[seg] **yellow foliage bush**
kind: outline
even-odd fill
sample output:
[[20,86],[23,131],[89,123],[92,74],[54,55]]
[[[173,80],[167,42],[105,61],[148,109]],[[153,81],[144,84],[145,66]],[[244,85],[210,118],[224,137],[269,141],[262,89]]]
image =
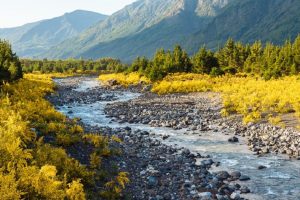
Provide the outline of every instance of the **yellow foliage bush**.
[[68,188],[69,187],[66,192],[67,196],[70,200],[85,200],[86,198],[84,191],[83,185],[80,182],[80,180],[73,180],[72,183],[68,184]]
[[149,84],[150,82],[150,80],[144,76],[136,72],[132,73],[128,73],[130,74],[123,73],[109,74],[104,74],[99,76],[99,79],[104,83],[106,83],[111,80],[116,80],[118,84],[122,85],[126,87],[130,85],[137,85],[140,83]]
[[[84,131],[82,127],[75,124],[75,121],[67,120],[64,115],[56,111],[52,105],[44,99],[44,95],[54,92],[54,85],[51,78],[60,74],[55,75],[35,74],[26,74],[24,78],[10,84],[6,83],[0,87],[0,196],[1,200],[22,199],[57,199],[84,200],[87,196],[95,193],[96,184],[95,181],[100,180],[97,176],[97,170],[92,167],[96,164],[100,166],[101,156],[107,156],[110,152],[109,144],[110,138],[99,135],[84,137]],[[78,160],[69,156],[67,152],[66,148],[72,145],[83,144],[83,139],[87,139],[92,143],[95,154],[91,154],[92,161],[89,166],[82,165]],[[53,138],[47,144],[47,138]]]
[[18,200],[22,198],[23,192],[21,192],[18,188],[18,183],[13,173],[9,174],[5,174],[2,172],[0,172],[0,195],[1,199],[6,200]]
[[124,172],[119,172],[118,176],[114,179],[106,183],[106,188],[108,189],[104,192],[102,192],[102,196],[108,199],[112,199],[112,200],[120,198],[121,192],[125,187],[125,185],[129,183],[128,173]]
[[211,77],[206,75],[192,74],[174,74],[168,76],[160,82],[154,84],[152,91],[159,94],[174,93],[182,93],[195,92],[212,91],[221,93],[224,107],[222,114],[224,117],[233,112],[241,113],[244,117],[244,122],[246,123],[260,120],[263,113],[285,113],[294,112],[300,118],[300,89],[299,91],[300,84],[300,80],[298,76],[292,76],[268,81],[255,77],[233,76],[228,75],[220,77]]

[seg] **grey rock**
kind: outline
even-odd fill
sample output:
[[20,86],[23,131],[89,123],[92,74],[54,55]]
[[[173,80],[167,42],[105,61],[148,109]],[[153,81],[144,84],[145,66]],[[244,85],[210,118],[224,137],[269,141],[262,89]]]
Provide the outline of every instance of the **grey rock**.
[[261,170],[267,168],[266,166],[260,165],[259,164],[258,169]]
[[245,175],[241,175],[239,179],[241,181],[246,181],[250,180],[250,177]]
[[235,200],[239,200],[240,198],[240,194],[239,194],[235,192],[233,192],[230,196],[231,199]]
[[207,200],[212,199],[212,193],[208,192],[203,192],[198,194],[201,199],[202,200]]
[[150,188],[154,187],[158,185],[158,181],[157,177],[153,176],[150,176],[146,179],[148,179],[148,185]]
[[235,172],[231,172],[230,175],[233,179],[239,179],[241,177],[241,173],[238,171],[233,171]]
[[243,193],[250,193],[250,189],[246,186],[241,186],[240,190],[242,194]]
[[217,172],[216,177],[218,179],[222,181],[225,180],[231,176],[227,173],[229,172],[223,171],[219,171],[221,172]]
[[234,143],[239,142],[239,139],[236,137],[234,136],[230,138],[229,137],[228,142]]

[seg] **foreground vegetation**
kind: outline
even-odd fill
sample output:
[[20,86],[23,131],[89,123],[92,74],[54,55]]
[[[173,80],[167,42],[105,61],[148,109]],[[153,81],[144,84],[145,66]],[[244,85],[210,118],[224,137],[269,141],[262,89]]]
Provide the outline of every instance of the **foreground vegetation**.
[[[102,167],[101,160],[114,154],[115,151],[109,148],[109,144],[118,140],[115,138],[110,138],[95,134],[84,134],[83,128],[77,125],[76,121],[68,119],[64,116],[56,111],[52,105],[43,97],[53,91],[54,86],[50,75],[33,75],[29,74],[15,83],[11,84],[5,84],[1,87],[0,100],[0,149],[1,153],[0,166],[0,193],[1,199],[72,199],[76,200],[87,199],[97,199],[101,196],[110,199],[114,199],[118,197],[128,180],[126,173],[122,172],[118,173],[117,169],[109,173]],[[90,161],[84,166],[75,156],[71,157],[69,150],[79,146],[84,149],[93,149],[89,153]]]
[[[52,72],[64,72],[64,74],[25,74],[23,79],[21,64],[18,57],[12,52],[10,44],[6,41],[0,40],[0,150],[1,154],[0,163],[0,196],[2,200],[21,199],[68,199],[73,200],[96,199],[116,199],[120,197],[125,186],[129,181],[126,172],[119,172],[117,167],[111,166],[104,168],[102,162],[106,159],[120,154],[120,149],[110,147],[113,143],[121,142],[118,138],[105,136],[98,134],[91,134],[85,133],[82,127],[78,125],[76,120],[69,119],[60,113],[44,98],[54,91],[55,86],[52,81],[52,76],[66,76],[81,69],[71,66],[84,66],[92,62],[65,61],[49,62],[45,60],[43,62],[22,60],[23,70],[30,71],[36,67],[38,71],[47,73]],[[109,66],[113,67],[117,66],[115,60],[105,59],[94,63],[95,65],[102,63],[106,70]],[[69,66],[70,62],[74,65]],[[65,68],[59,65],[63,64]],[[77,152],[80,147],[80,153]]]

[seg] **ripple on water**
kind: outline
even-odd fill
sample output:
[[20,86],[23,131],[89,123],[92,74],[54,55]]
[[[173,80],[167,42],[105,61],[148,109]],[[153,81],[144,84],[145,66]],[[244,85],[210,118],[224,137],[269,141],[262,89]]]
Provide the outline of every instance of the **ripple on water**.
[[[283,173],[281,172],[275,171],[269,174],[267,174],[262,178],[275,179],[291,179],[292,177],[288,174]],[[300,185],[299,186],[300,188]]]
[[82,81],[80,85],[78,85],[80,86],[74,89],[74,90],[78,92],[87,92],[92,89],[95,88],[99,87],[100,80],[99,82],[96,78],[95,80],[88,80]]

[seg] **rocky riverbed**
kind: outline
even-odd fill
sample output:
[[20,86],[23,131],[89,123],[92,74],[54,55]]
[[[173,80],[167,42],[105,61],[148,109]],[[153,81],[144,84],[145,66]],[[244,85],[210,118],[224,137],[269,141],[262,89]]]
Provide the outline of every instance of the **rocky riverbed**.
[[[271,152],[286,153],[293,157],[298,159],[299,141],[299,136],[295,130],[278,128],[266,124],[243,126],[238,115],[225,119],[220,116],[219,112],[222,107],[218,95],[213,93],[204,93],[181,95],[171,95],[159,96],[149,93],[138,94],[134,88],[127,90],[117,87],[113,91],[101,86],[95,79],[88,77],[78,77],[55,80],[57,84],[57,93],[49,97],[50,101],[62,112],[71,117],[80,117],[87,130],[107,134],[117,134],[124,142],[120,147],[124,153],[117,161],[121,170],[130,172],[131,181],[126,193],[132,199],[239,199],[243,198],[252,199],[295,199],[299,198],[300,189],[292,184],[300,185],[300,165],[298,161],[291,161],[283,157],[277,157]],[[247,142],[252,152],[247,150]],[[253,152],[260,155],[260,157],[254,156]],[[270,152],[265,158],[261,156]],[[291,146],[289,140],[293,141]]]
[[[241,116],[232,116],[226,119],[220,115],[222,105],[218,94],[214,93],[175,94],[160,96],[151,93],[147,93],[131,101],[108,104],[105,109],[105,113],[110,117],[114,118],[120,123],[127,122],[131,124],[137,123],[150,125],[156,127],[169,127],[175,129],[187,129],[187,134],[196,134],[200,135],[204,132],[210,131],[219,132],[225,132],[233,130],[234,134],[240,136],[248,138],[248,145],[251,150],[258,154],[264,154],[272,152],[277,153],[286,154],[291,157],[296,159],[300,159],[300,132],[292,128],[285,129],[264,123],[252,124],[245,126],[241,121]],[[230,142],[238,142],[238,137],[233,137],[228,140]]]

